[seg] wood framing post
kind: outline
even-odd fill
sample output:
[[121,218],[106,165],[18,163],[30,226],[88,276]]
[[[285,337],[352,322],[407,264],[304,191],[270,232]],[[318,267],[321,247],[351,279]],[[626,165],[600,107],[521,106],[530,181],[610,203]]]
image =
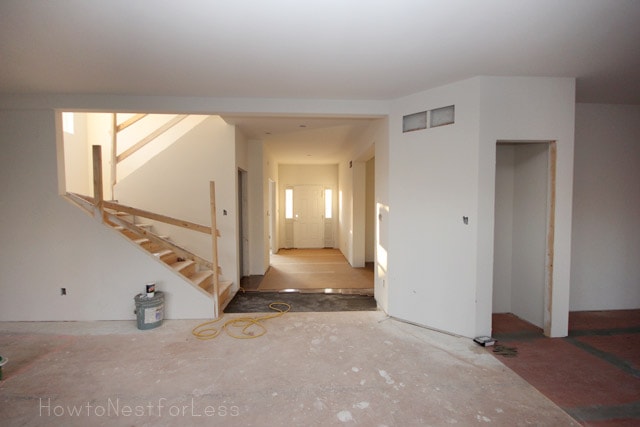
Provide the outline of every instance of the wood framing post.
[[217,245],[217,239],[218,235],[216,215],[215,192],[215,181],[210,181],[210,199],[211,221],[212,251],[213,281],[213,289],[215,309],[214,313],[216,318],[218,318],[220,314],[219,284],[218,250]]
[[548,196],[547,231],[546,254],[546,291],[544,321],[544,325],[543,332],[545,336],[551,336],[551,329],[553,317],[552,314],[553,310],[553,282],[554,260],[555,228],[556,183],[557,153],[557,143],[554,141],[549,144],[548,183]]
[[117,114],[113,112],[112,123],[112,136],[111,159],[111,200],[115,200],[115,186],[117,182],[117,137],[118,129],[117,118]]
[[102,146],[98,145],[92,145],[93,169],[93,194],[95,201],[94,217],[99,218],[102,222],[103,199],[103,191],[102,168]]

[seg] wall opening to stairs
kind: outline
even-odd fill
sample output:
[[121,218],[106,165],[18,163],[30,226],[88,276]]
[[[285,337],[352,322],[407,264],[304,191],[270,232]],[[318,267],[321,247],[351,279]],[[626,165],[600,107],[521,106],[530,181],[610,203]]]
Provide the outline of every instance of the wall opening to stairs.
[[[183,226],[181,222],[174,224],[147,218],[130,218],[132,224],[139,225],[147,232],[179,247],[205,261],[217,258],[219,269],[211,267],[225,287],[228,296],[238,289],[239,273],[236,261],[237,239],[235,166],[236,162],[235,144],[237,139],[234,126],[213,115],[139,114],[64,112],[65,117],[73,116],[73,131],[60,126],[62,144],[59,153],[63,194],[74,193],[82,196],[95,197],[94,182],[95,168],[93,164],[94,148],[101,154],[102,195],[105,201],[208,227],[213,224],[210,182],[216,182],[215,198],[218,239],[214,249],[211,235]],[[190,280],[195,286],[206,290],[211,281],[204,273],[206,269],[192,266],[185,257],[179,254],[162,259],[179,273]],[[155,241],[147,242],[147,235],[139,235],[141,230],[122,230],[122,224],[111,224],[131,240],[161,258],[161,249]]]

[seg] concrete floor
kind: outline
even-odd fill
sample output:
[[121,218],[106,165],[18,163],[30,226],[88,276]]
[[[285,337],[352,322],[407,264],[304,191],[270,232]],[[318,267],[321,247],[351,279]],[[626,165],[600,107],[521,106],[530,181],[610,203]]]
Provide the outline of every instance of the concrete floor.
[[566,413],[486,351],[468,339],[455,337],[389,319],[382,312],[340,312],[336,313],[290,313],[267,322],[268,334],[257,339],[241,340],[222,335],[211,341],[199,341],[190,334],[197,321],[166,321],[158,329],[139,331],[133,322],[0,323],[0,354],[9,358],[0,387],[0,418],[2,426],[85,425],[131,426],[205,425],[228,426],[331,426],[338,425],[393,426],[493,425],[504,426],[564,426],[577,425]]

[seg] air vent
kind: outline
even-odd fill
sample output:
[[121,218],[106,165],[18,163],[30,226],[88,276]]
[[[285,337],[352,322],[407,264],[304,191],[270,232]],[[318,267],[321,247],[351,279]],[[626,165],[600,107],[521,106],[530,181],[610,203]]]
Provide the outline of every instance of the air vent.
[[455,105],[450,105],[452,106],[443,107],[427,111],[425,111],[403,116],[403,133],[452,124],[455,122]]
[[430,127],[434,127],[446,125],[454,123],[455,115],[455,106],[449,106],[431,110],[430,113]]
[[427,111],[416,113],[409,115],[403,116],[403,132],[408,132],[425,129],[427,128]]

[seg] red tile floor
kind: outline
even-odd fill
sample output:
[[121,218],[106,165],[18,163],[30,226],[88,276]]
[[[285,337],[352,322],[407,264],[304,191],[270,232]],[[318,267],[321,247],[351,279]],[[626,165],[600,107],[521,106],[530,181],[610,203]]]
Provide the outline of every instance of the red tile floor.
[[569,316],[569,336],[565,338],[548,338],[543,336],[542,330],[511,314],[494,314],[493,319],[493,335],[497,340],[496,346],[487,348],[492,354],[585,426],[640,426],[640,310],[617,310],[610,311],[574,312]]

